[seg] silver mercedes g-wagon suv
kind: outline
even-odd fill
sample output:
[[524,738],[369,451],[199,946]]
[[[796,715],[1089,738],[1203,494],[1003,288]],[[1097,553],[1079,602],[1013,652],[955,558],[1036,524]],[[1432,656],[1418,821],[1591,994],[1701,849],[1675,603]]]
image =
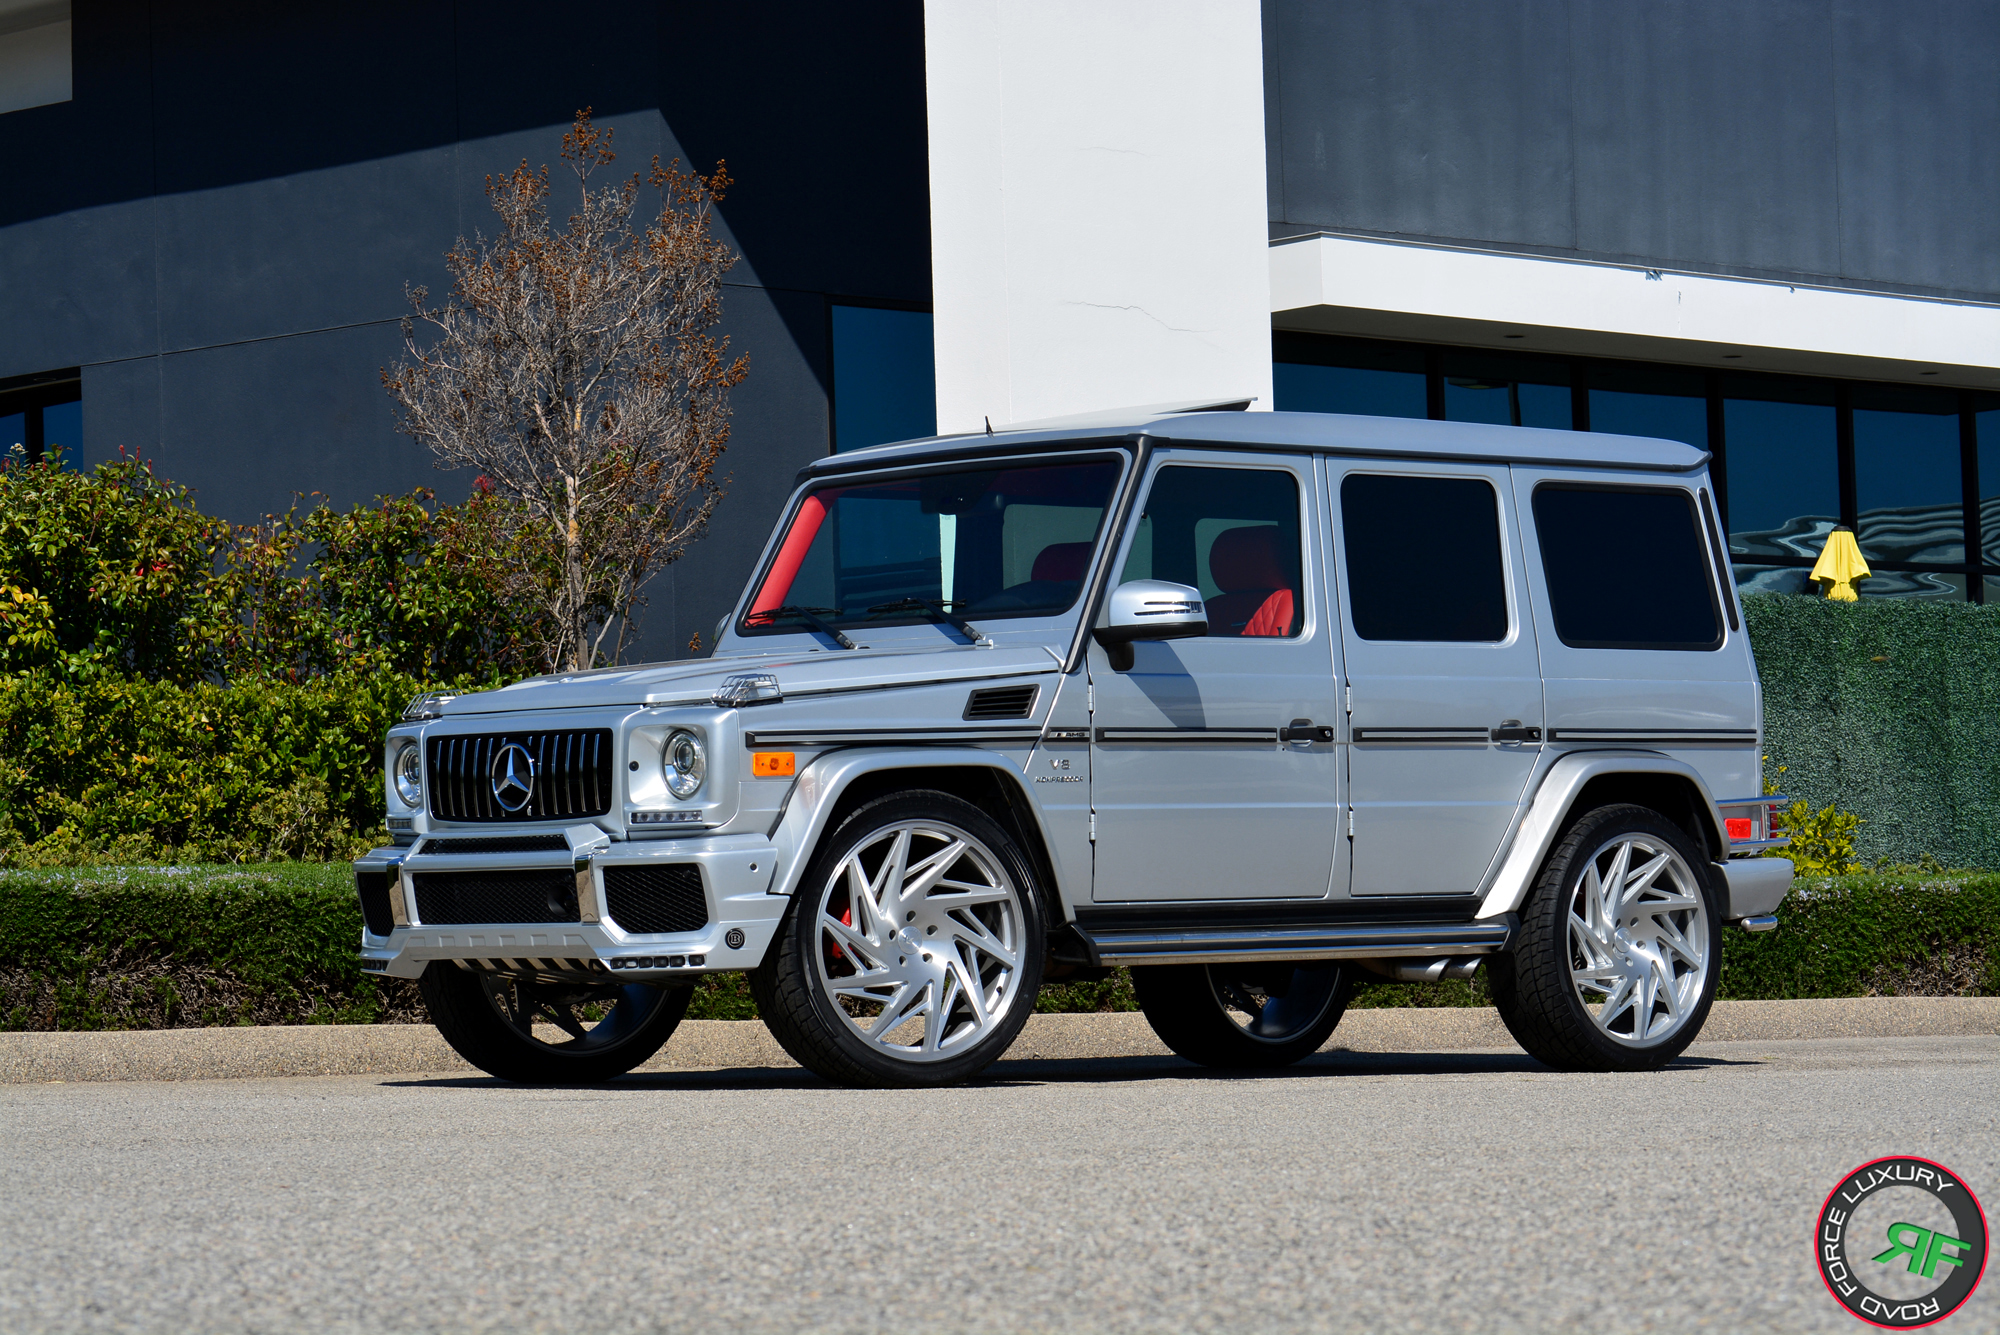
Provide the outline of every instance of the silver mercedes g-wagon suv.
[[1673,1059],[1700,1031],[1717,988],[1725,923],[1767,929],[1792,880],[1760,781],[1760,691],[1701,450],[1668,441],[1560,431],[1312,414],[1200,411],[1137,414],[854,450],[808,466],[707,659],[548,676],[477,694],[419,698],[385,740],[390,846],[356,862],[364,969],[417,980],[439,1030],[466,1060],[503,1079],[546,1084],[601,1080],[633,1069],[668,1040],[704,973],[742,971],[769,1030],[804,1067],[855,1086],[962,1081],[1000,1056],[1021,1030],[1043,983],[1128,966],[1147,1021],[1177,1054],[1216,1067],[1293,1063],[1326,1043],[1357,983],[1468,978],[1482,965],[1499,1014],[1528,1053],[1562,1070],[1645,1069]]

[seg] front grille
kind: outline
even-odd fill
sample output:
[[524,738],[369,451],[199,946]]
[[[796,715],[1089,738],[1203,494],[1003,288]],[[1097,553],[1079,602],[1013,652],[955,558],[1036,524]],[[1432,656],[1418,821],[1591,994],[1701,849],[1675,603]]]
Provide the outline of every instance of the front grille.
[[415,856],[568,851],[568,839],[558,834],[518,837],[430,838],[417,851]]
[[982,689],[973,691],[970,695],[962,717],[966,720],[1012,719],[1029,717],[1038,693],[1038,685],[1026,685]]
[[624,930],[631,933],[668,933],[697,931],[709,922],[708,908],[699,867],[694,864],[671,864],[660,866],[608,866],[603,870],[608,914]]
[[356,871],[355,876],[356,889],[368,933],[378,937],[387,937],[392,933],[394,925],[390,902],[389,873],[377,871]]
[[464,872],[420,872],[412,876],[419,920],[426,925],[505,923],[574,923],[580,921],[573,873],[565,869]]
[[[608,812],[612,795],[612,734],[610,729],[579,730],[486,735],[436,736],[429,739],[427,760],[431,815],[439,820],[459,822],[528,821],[595,817]],[[510,742],[524,746],[534,764],[532,795],[520,810],[511,812],[501,806],[493,791],[492,772],[496,757]]]

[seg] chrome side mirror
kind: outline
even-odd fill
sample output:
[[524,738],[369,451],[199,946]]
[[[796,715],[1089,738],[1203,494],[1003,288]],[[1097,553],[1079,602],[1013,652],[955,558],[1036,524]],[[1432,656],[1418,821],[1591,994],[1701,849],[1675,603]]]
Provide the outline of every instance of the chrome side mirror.
[[1130,671],[1134,662],[1133,642],[1202,637],[1209,632],[1201,593],[1196,588],[1160,580],[1135,580],[1122,584],[1111,592],[1107,613],[1108,624],[1094,629],[1093,636],[1104,648],[1114,671]]

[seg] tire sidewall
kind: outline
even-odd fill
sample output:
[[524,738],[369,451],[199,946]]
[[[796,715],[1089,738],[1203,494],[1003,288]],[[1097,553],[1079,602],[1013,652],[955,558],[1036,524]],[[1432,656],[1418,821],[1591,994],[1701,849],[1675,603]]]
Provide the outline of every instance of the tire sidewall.
[[[1540,947],[1556,952],[1555,964],[1565,982],[1559,993],[1564,1014],[1555,1019],[1593,1052],[1598,1069],[1654,1069],[1677,1057],[1697,1037],[1711,1009],[1719,981],[1722,946],[1719,876],[1685,831],[1653,810],[1631,804],[1600,808],[1587,814],[1568,831],[1559,847],[1563,852],[1544,869],[1531,910]],[[1569,976],[1568,903],[1577,877],[1608,841],[1622,834],[1643,834],[1669,844],[1690,869],[1701,895],[1708,943],[1702,982],[1691,1014],[1670,1036],[1642,1046],[1617,1042],[1596,1026]]]
[[[1341,963],[1341,975],[1326,1009],[1296,1037],[1280,1041],[1265,1040],[1246,1033],[1226,1014],[1210,966],[1197,964],[1138,967],[1131,971],[1143,1015],[1160,1040],[1179,1055],[1198,1064],[1224,1069],[1267,1069],[1289,1066],[1319,1051],[1337,1027],[1351,999],[1356,982],[1353,966]],[[1313,961],[1298,961],[1296,967],[1312,967]]]
[[540,1085],[596,1084],[626,1073],[649,1059],[667,1042],[684,1017],[693,993],[692,986],[660,988],[660,1002],[639,1028],[614,1047],[593,1052],[565,1052],[525,1038],[498,1013],[486,996],[478,973],[434,960],[418,981],[434,1024],[450,1046],[470,1063],[493,1076],[516,1083]]
[[[779,960],[803,971],[801,981],[815,1024],[823,1030],[843,1057],[880,1083],[900,1085],[953,1083],[981,1070],[1005,1052],[1019,1034],[1033,1008],[1043,974],[1047,919],[1038,880],[1015,840],[996,821],[965,800],[941,792],[920,790],[886,796],[865,804],[845,819],[815,857],[789,909],[785,928],[792,946]],[[913,820],[930,820],[960,828],[980,842],[1014,884],[1022,912],[1021,959],[1009,1010],[994,1032],[958,1056],[926,1063],[889,1060],[855,1034],[817,978],[817,916],[830,877],[850,853],[886,826]]]

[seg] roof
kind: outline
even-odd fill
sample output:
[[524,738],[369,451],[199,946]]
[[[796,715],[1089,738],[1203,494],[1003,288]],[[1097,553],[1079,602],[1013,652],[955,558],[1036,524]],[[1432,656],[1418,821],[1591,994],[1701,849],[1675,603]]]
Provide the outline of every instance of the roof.
[[1678,441],[1600,433],[1455,422],[1318,413],[1222,411],[1170,412],[1136,410],[1129,414],[1096,413],[1061,424],[1037,424],[1032,428],[925,438],[848,451],[809,464],[799,472],[800,480],[860,469],[1013,453],[1044,446],[1081,449],[1147,438],[1157,444],[1205,445],[1363,456],[1693,473],[1708,461],[1708,452]]

